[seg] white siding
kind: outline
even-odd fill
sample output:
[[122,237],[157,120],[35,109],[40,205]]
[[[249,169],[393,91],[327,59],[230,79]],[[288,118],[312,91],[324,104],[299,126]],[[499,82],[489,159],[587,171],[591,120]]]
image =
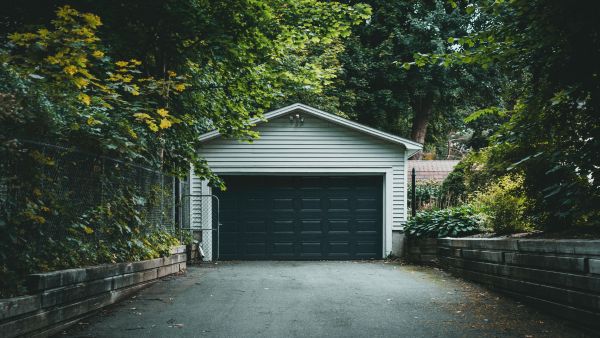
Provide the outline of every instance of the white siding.
[[305,123],[298,125],[290,122],[288,114],[260,124],[254,129],[260,133],[260,138],[252,143],[225,139],[220,137],[206,142],[201,150],[201,154],[216,173],[233,172],[237,173],[250,172],[256,173],[262,170],[267,173],[303,172],[303,168],[313,173],[318,168],[323,168],[323,172],[335,172],[335,168],[344,169],[339,172],[350,172],[355,167],[357,172],[368,172],[368,168],[378,168],[372,172],[382,173],[382,169],[389,169],[392,174],[391,197],[392,228],[397,229],[403,226],[406,219],[405,210],[405,151],[403,146],[384,141],[364,133],[341,126],[307,114],[303,114]]
[[190,175],[190,191],[187,193],[191,196],[188,197],[190,202],[190,229],[200,229],[202,225],[202,199],[198,196],[203,194],[203,188],[204,182],[198,178],[194,175]]

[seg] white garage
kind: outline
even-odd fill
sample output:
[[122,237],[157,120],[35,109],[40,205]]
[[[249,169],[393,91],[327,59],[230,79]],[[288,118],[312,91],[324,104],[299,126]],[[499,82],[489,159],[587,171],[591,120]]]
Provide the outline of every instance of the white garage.
[[[262,260],[359,259],[382,259],[399,249],[402,229],[407,217],[407,159],[423,147],[418,143],[365,126],[302,104],[294,104],[265,114],[265,121],[255,121],[260,138],[251,143],[222,138],[216,130],[200,137],[204,145],[199,151],[210,166],[226,182],[227,190],[222,192],[208,187],[206,183],[191,174],[189,194],[193,196],[214,194],[219,200],[220,232],[204,232],[202,246],[208,261],[219,254],[220,259]],[[213,213],[215,209],[202,206],[199,199],[192,198],[190,216],[192,228],[207,228],[207,213]]]

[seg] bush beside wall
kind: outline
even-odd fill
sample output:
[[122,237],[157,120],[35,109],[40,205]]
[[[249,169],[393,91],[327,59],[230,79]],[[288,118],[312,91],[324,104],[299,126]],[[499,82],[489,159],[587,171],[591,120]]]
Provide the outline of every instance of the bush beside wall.
[[0,299],[0,337],[5,338],[23,336],[45,337],[56,333],[77,321],[89,313],[116,302],[154,282],[159,278],[186,270],[186,253],[185,246],[179,246],[171,249],[171,255],[167,257],[128,263],[109,264],[90,267],[57,271],[46,273],[30,275],[27,282],[30,295],[7,299]]

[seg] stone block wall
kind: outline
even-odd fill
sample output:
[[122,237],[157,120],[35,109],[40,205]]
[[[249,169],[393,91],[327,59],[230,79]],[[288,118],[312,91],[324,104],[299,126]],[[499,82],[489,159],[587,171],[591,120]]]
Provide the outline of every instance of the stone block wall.
[[75,323],[81,318],[96,310],[114,303],[154,282],[159,278],[186,270],[186,254],[185,245],[171,249],[171,256],[150,260],[127,263],[108,264],[97,266],[57,271],[30,275],[27,282],[30,295],[7,299],[0,299],[0,338],[9,338],[22,336],[33,337],[45,337],[56,333],[70,325]]
[[524,239],[438,239],[438,260],[443,267],[458,276],[484,284],[496,290],[510,294],[525,302],[538,306],[559,316],[596,329],[600,329],[600,240],[546,240]]
[[437,239],[433,238],[426,238],[418,239],[410,238],[407,242],[407,249],[406,256],[407,260],[413,263],[424,264],[436,264],[438,259],[437,254]]

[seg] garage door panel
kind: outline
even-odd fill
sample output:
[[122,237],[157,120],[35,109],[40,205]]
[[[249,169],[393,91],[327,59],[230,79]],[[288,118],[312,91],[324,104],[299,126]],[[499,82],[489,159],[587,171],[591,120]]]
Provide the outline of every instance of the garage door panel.
[[292,242],[283,243],[279,242],[280,243],[273,243],[272,248],[272,252],[273,254],[282,255],[289,255],[293,256],[295,252],[294,247],[294,243]]
[[291,220],[296,219],[296,212],[293,210],[279,210],[276,209],[268,211],[268,215],[263,213],[262,217],[280,221]]
[[328,245],[329,253],[334,253],[338,254],[343,253],[347,253],[351,250],[349,242],[329,242]]
[[263,220],[257,220],[255,221],[249,220],[245,222],[244,227],[244,231],[250,233],[259,233],[263,234],[263,235],[267,233],[267,226],[265,221]]
[[287,198],[273,198],[272,209],[280,211],[290,211],[294,210],[294,199],[291,197]]
[[271,231],[275,234],[293,234],[294,232],[294,226],[295,228],[294,220],[290,219],[291,220],[273,220],[271,223]]
[[321,220],[317,219],[318,220],[300,220],[299,230],[302,234],[306,233],[315,232],[319,233],[319,234],[323,232],[323,225]]
[[377,210],[377,200],[374,198],[357,198],[356,201],[356,208],[359,209],[373,210]]
[[356,243],[356,249],[357,253],[364,253],[366,254],[374,251],[377,247],[377,243],[374,241],[370,242],[364,241],[360,241]]
[[328,223],[328,229],[330,233],[334,231],[342,231],[349,232],[351,229],[351,220],[347,219],[348,220],[342,220],[338,219],[336,220],[329,220]]
[[245,245],[245,250],[246,254],[253,255],[265,255],[266,253],[266,243],[264,242],[249,242],[251,243],[246,242]]
[[221,199],[221,218],[222,222],[220,242],[221,258],[226,259],[357,259],[382,258],[382,176],[303,176],[299,177],[283,176],[229,176],[225,178],[229,190],[218,194]]
[[300,208],[303,210],[310,211],[308,210],[315,211],[320,211],[322,207],[321,197],[316,196],[312,198],[308,197],[303,196],[300,200]]
[[300,253],[306,255],[318,254],[321,255],[322,251],[322,246],[320,242],[303,242],[299,244]]
[[330,210],[333,209],[339,209],[346,210],[350,209],[350,198],[348,197],[332,197],[328,198],[328,207]]
[[376,219],[356,219],[354,223],[356,232],[357,231],[367,231],[365,230],[375,231],[375,227],[377,226],[378,222]]

